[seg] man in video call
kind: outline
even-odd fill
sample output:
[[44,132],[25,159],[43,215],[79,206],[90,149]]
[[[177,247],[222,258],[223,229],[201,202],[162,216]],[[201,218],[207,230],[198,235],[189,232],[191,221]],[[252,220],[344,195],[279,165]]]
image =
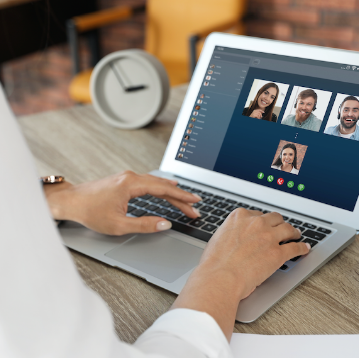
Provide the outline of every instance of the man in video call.
[[359,117],[359,101],[356,97],[352,96],[347,96],[343,101],[339,107],[338,114],[339,124],[331,127],[326,128],[324,133],[341,137],[350,139],[359,140],[359,132],[357,124]]
[[317,99],[317,95],[315,91],[311,89],[307,89],[300,92],[297,98],[296,102],[294,106],[296,110],[295,114],[291,114],[286,117],[282,122],[282,124],[318,132],[322,123],[322,121],[315,116],[312,112],[316,109]]

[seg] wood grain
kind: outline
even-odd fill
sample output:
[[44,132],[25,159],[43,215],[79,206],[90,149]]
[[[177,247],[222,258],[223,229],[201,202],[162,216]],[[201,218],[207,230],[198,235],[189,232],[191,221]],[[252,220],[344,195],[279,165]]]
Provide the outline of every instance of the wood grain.
[[[97,179],[127,169],[142,173],[158,168],[186,91],[186,85],[172,89],[168,105],[156,121],[143,129],[132,131],[126,131],[110,127],[101,120],[91,105],[80,106],[65,110],[43,113],[19,118],[20,125],[34,155],[39,175],[62,174],[71,182],[76,183]],[[356,241],[332,260],[256,321],[250,324],[236,323],[234,332],[265,334],[359,334],[359,237]],[[126,272],[113,268],[73,251],[71,253],[81,275],[88,286],[101,295],[113,312],[115,328],[120,339],[131,343],[161,315],[169,309],[176,296]]]

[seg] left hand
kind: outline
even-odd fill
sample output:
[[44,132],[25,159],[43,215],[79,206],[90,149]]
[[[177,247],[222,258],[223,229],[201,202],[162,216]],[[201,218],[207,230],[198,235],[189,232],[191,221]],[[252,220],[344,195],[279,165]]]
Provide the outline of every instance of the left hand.
[[176,186],[178,182],[149,175],[139,175],[130,171],[125,172],[94,181],[77,185],[67,183],[43,186],[53,218],[59,220],[70,220],[78,222],[91,229],[98,232],[111,235],[122,235],[130,233],[148,233],[166,230],[171,227],[171,223],[164,218],[153,216],[148,216],[136,218],[126,216],[128,201],[132,198],[148,194],[164,199],[180,209],[186,215],[193,218],[200,216],[198,210],[192,208],[192,204],[201,200],[199,196],[182,190]]

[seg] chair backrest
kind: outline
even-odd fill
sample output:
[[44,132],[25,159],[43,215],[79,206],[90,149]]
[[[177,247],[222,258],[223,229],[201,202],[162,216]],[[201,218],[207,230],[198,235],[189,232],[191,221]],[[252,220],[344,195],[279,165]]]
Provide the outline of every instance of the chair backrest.
[[242,18],[245,11],[246,4],[246,0],[148,0],[147,5],[146,41],[145,46],[146,50],[160,59],[169,61],[182,62],[188,62],[189,56],[189,46],[188,39],[192,35],[217,25],[238,21]]

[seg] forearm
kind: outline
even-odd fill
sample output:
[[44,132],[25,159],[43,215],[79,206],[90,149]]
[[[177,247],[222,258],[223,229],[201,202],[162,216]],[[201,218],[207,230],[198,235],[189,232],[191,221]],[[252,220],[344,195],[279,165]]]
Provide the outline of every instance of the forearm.
[[180,308],[185,308],[199,311],[207,313],[214,318],[222,330],[229,342],[233,332],[233,328],[235,320],[236,313],[240,299],[243,295],[243,289],[239,278],[234,275],[233,272],[220,268],[215,268],[207,264],[201,265],[193,272],[186,285],[174,303],[171,309]]

